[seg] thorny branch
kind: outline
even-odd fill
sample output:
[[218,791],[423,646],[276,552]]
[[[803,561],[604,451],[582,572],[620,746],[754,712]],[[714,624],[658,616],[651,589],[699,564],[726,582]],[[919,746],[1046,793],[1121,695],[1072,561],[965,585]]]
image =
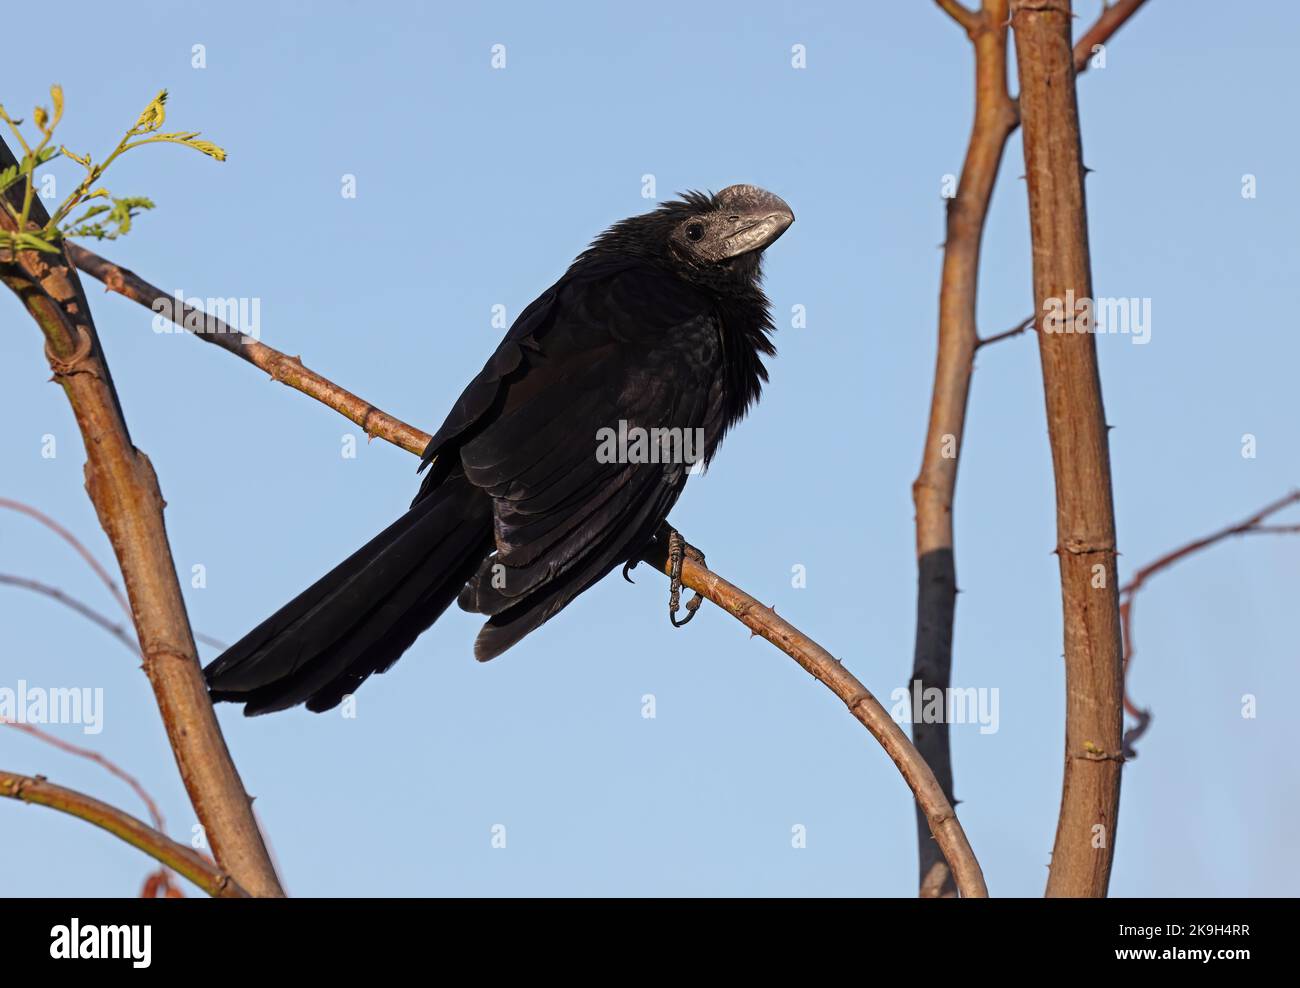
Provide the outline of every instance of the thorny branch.
[[[953,625],[957,593],[952,512],[975,354],[982,347],[1021,334],[1035,323],[1032,315],[1012,330],[981,339],[976,328],[976,305],[981,242],[993,189],[1008,138],[1020,125],[1019,106],[1008,90],[1006,34],[1009,22],[1008,0],[985,0],[976,11],[955,0],[935,0],[970,36],[975,53],[975,117],[955,200],[949,200],[940,295],[936,367],[921,469],[912,489],[916,512],[918,573],[916,638],[912,679],[942,689],[951,683]],[[1086,71],[1097,46],[1105,43],[1145,0],[1126,0],[1103,9],[1101,17],[1079,40],[1073,51],[1076,72]],[[947,724],[915,724],[915,742],[952,797],[953,784]],[[918,818],[920,893],[924,898],[953,895],[953,884],[927,835],[924,822]]]
[[222,898],[246,898],[250,894],[227,873],[193,849],[175,841],[127,813],[82,793],[54,785],[41,776],[28,776],[0,770],[0,796],[55,809],[91,823],[109,832],[142,851],[189,880],[211,896]]
[[[1106,422],[1094,336],[1071,321],[1062,332],[1041,332],[1038,340],[1055,490],[1057,544],[1062,600],[1066,706],[1062,797],[1046,892],[1049,897],[1103,897],[1107,893],[1116,835],[1122,767],[1123,667],[1116,560],[1116,531]],[[1093,297],[1083,162],[1068,0],[1052,4],[1012,0],[1012,15],[1024,131],[1023,142],[1032,249],[1035,312],[1048,313],[1052,299]]]
[[[952,639],[957,594],[952,509],[975,351],[979,344],[976,325],[976,303],[981,243],[986,217],[1006,141],[1017,125],[1018,114],[1006,84],[1006,36],[1007,0],[987,0],[977,13],[955,4],[940,4],[966,28],[975,48],[976,88],[975,118],[955,199],[947,200],[946,232],[940,290],[938,338],[934,382],[921,466],[911,492],[916,510],[917,600],[915,644],[911,680],[920,690],[947,689],[951,683]],[[913,737],[919,751],[934,770],[950,800],[954,799],[948,724],[913,717]],[[947,864],[928,837],[928,825],[917,807],[919,894],[923,897],[947,897],[956,893]]]
[[[129,786],[146,806],[154,829],[162,835],[166,832],[165,822],[157,804],[138,779],[99,752],[69,743],[30,724],[14,722],[0,718],[0,725],[12,727],[62,751],[92,761]],[[143,886],[141,896],[146,898],[165,897],[179,898],[184,896],[184,892],[175,884],[171,870],[165,866],[148,875]]]
[[115,265],[80,245],[67,243],[68,256],[78,268],[103,283],[106,287],[166,317],[180,327],[265,371],[272,379],[324,403],[360,426],[368,436],[381,438],[409,452],[420,456],[430,437],[386,413],[303,365],[300,357],[286,355],[237,330],[218,318],[182,303],[129,270]]
[[164,818],[156,802],[138,780],[100,753],[91,749],[71,744],[30,724],[22,723],[0,719],[0,724],[19,730],[60,750],[94,762],[125,783],[134,791],[144,804],[149,813],[154,828],[162,832],[166,829]]
[[[247,889],[257,895],[283,895],[241,781],[227,749],[204,684],[165,529],[161,491],[149,459],[133,446],[81,283],[65,252],[0,249],[0,280],[15,293],[43,334],[47,359],[72,408],[86,448],[86,489],[118,560],[149,679],[183,783],[218,861]],[[0,226],[12,234],[19,226],[9,210],[0,210]],[[0,141],[0,167],[18,167],[7,145]],[[49,219],[39,202],[32,204],[32,221],[38,225]]]

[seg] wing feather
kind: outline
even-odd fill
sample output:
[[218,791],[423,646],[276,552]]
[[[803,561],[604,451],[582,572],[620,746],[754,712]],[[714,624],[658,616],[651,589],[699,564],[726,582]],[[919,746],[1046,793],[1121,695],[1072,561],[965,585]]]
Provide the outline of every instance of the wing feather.
[[453,413],[434,441],[455,447],[468,479],[492,496],[496,549],[461,593],[461,606],[490,616],[475,647],[479,658],[490,658],[548,619],[614,567],[638,553],[662,523],[685,484],[688,463],[603,461],[597,454],[601,429],[689,429],[704,428],[722,362],[719,326],[707,298],[675,279],[641,267],[607,271],[599,281],[557,286],[545,308],[528,314],[533,330],[511,333],[502,347],[515,351],[492,360],[456,407],[492,409],[473,423]]

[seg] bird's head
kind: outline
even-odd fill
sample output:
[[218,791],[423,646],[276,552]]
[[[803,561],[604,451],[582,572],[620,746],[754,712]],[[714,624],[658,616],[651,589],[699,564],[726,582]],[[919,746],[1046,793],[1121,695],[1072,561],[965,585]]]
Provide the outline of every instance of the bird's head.
[[762,252],[780,237],[795,219],[792,210],[780,197],[755,186],[741,184],[727,187],[715,194],[688,192],[651,212],[625,220],[610,228],[592,247],[598,251],[615,250],[634,254],[667,266],[687,279],[717,291],[752,288],[759,277]]

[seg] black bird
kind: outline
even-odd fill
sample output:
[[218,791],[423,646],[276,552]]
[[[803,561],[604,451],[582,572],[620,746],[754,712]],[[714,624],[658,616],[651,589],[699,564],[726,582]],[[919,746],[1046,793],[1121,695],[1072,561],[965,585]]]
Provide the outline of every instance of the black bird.
[[461,608],[489,616],[475,641],[474,655],[485,662],[506,650],[619,565],[629,568],[657,535],[666,533],[679,560],[683,543],[665,524],[694,460],[710,461],[724,435],[757,399],[768,374],[760,358],[774,353],[768,300],[761,289],[761,254],[795,219],[783,200],[755,186],[734,185],[714,195],[694,193],[613,225],[577,258],[562,278],[523,311],[477,377],[466,388],[423,454],[420,470],[429,469],[409,510],[387,529],[228,649],[205,670],[213,700],[244,702],[247,716],[304,704],[312,711],[330,710],[373,673],[386,671],[458,596]]

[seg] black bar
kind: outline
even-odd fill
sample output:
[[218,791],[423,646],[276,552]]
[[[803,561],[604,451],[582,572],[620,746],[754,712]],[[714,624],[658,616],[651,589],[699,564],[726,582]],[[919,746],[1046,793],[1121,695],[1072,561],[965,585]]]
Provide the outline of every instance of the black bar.
[[[860,977],[892,972],[926,980],[1021,971],[1053,977],[1096,968],[1207,968],[1223,975],[1258,960],[1285,961],[1288,951],[1279,943],[1290,902],[1263,900],[1038,900],[934,901],[902,900],[440,900],[110,900],[4,899],[0,944],[5,972],[16,980],[27,969],[121,972],[129,977],[150,972],[222,977],[280,973],[329,975],[397,973],[402,970],[444,978],[490,976],[513,968],[541,978],[587,971],[613,978],[644,974],[667,978],[716,970],[730,977],[749,968],[772,976],[792,965],[795,976],[821,977],[837,968]],[[101,958],[51,956],[91,951],[92,942],[128,956]]]

